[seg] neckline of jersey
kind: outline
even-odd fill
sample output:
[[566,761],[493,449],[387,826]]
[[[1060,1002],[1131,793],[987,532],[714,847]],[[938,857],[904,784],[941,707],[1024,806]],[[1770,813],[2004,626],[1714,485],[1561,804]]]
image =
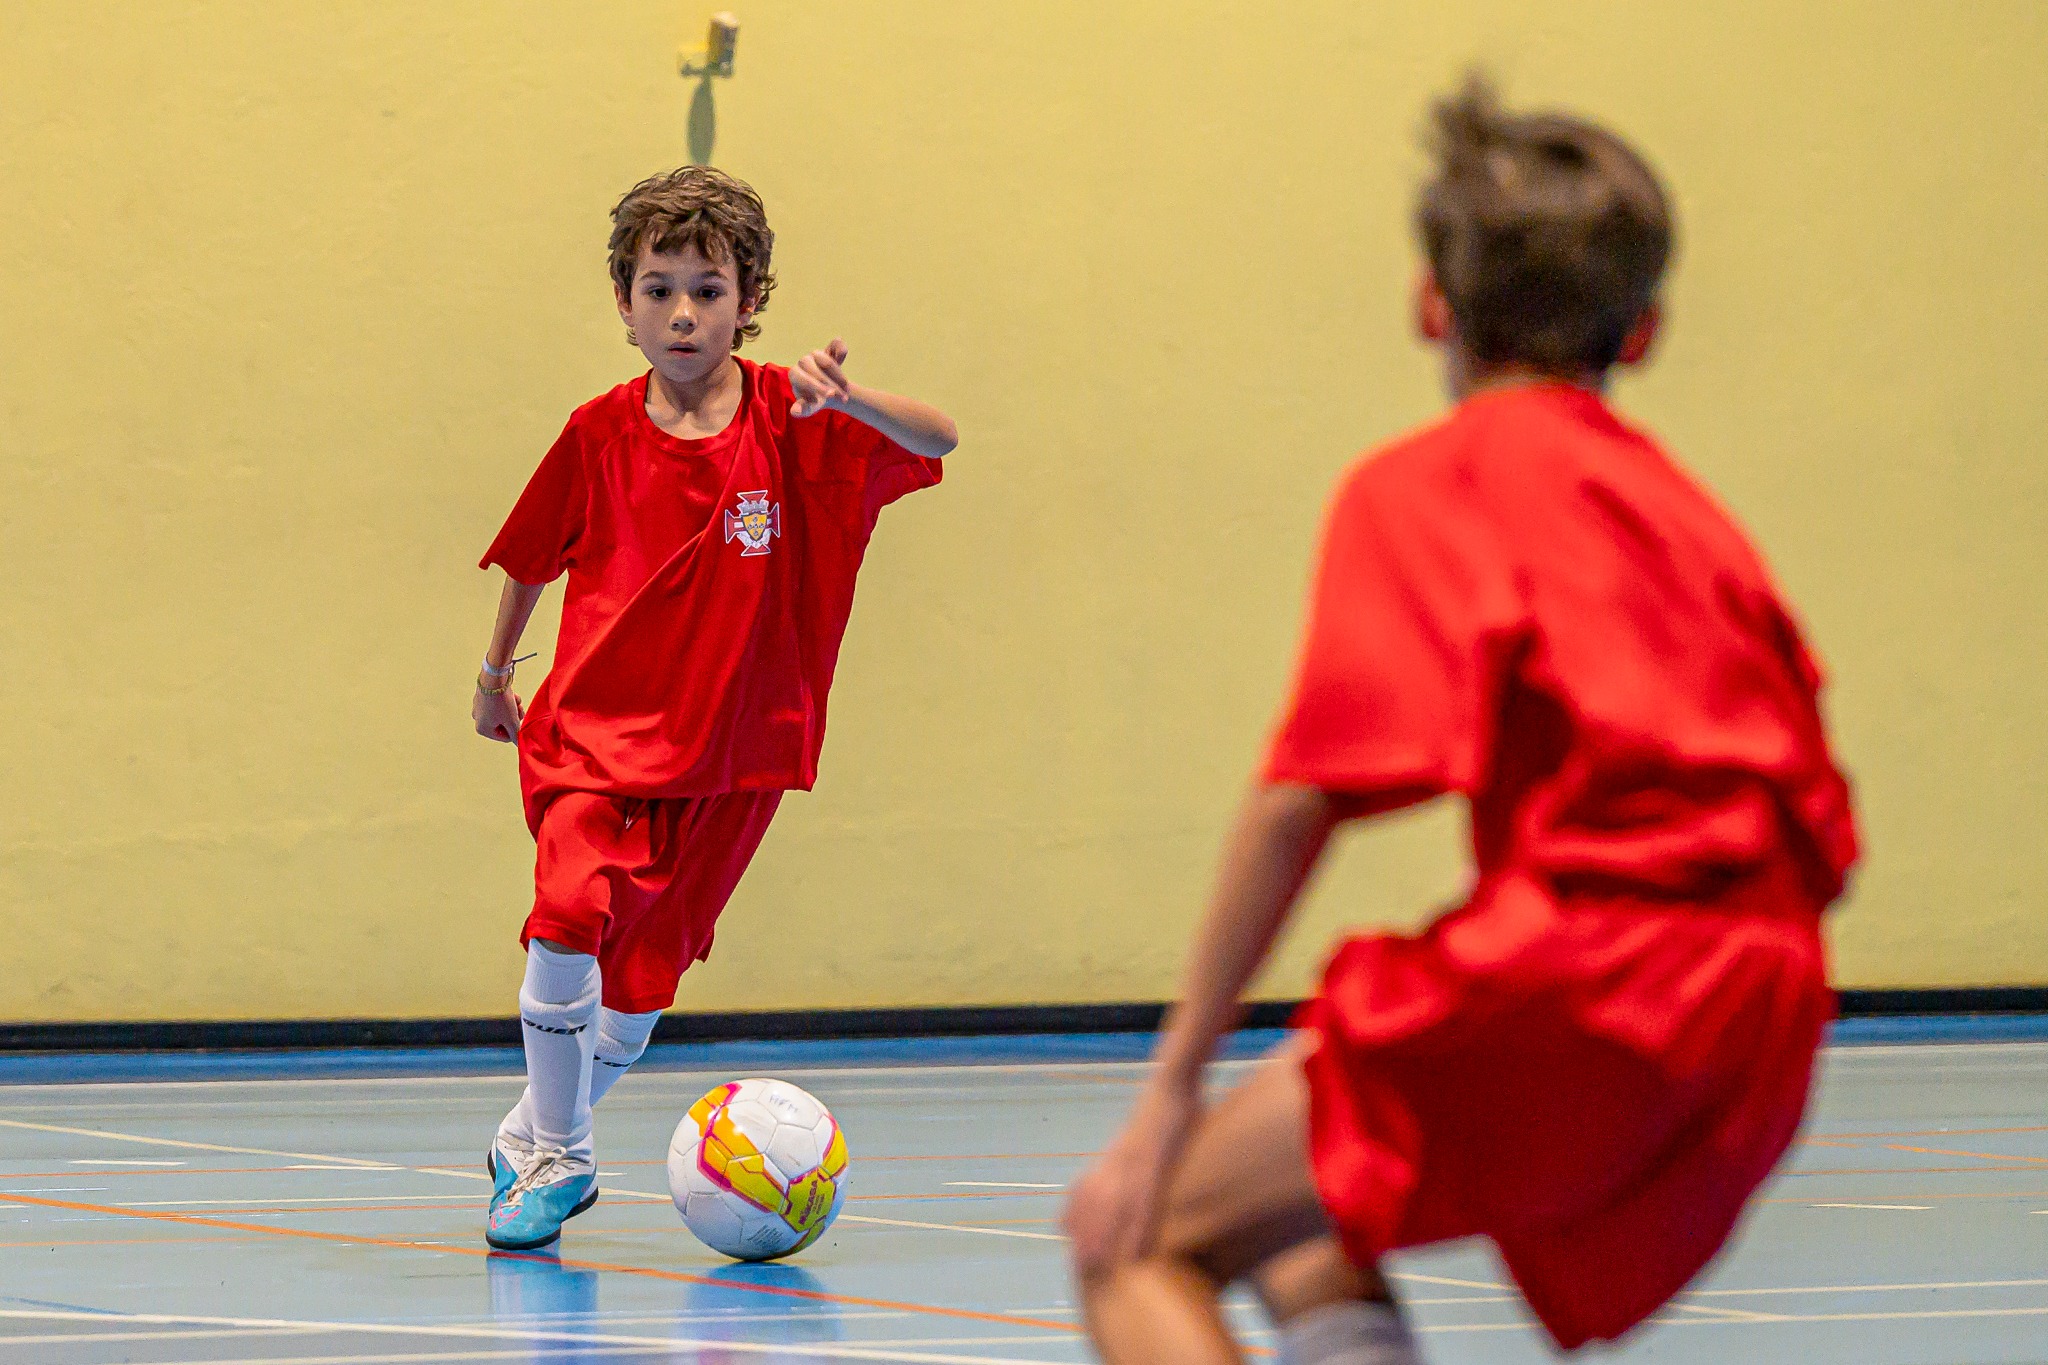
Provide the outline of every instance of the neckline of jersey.
[[1544,379],[1490,389],[1469,396],[1455,406],[1453,414],[1467,414],[1514,402],[1534,402],[1567,412],[1578,422],[1635,435],[1634,429],[1611,406],[1604,393],[1564,380]]
[[718,454],[739,439],[750,406],[758,397],[758,383],[753,367],[746,359],[735,357],[742,375],[742,394],[733,415],[724,428],[710,436],[698,438],[682,438],[665,431],[653,422],[646,409],[647,392],[652,373],[651,369],[630,382],[628,393],[633,420],[641,436],[655,447],[674,454],[699,457]]
[[1542,378],[1490,387],[1471,394],[1455,406],[1466,407],[1520,396],[1562,398],[1569,402],[1606,408],[1607,404],[1603,394],[1586,386],[1561,379]]

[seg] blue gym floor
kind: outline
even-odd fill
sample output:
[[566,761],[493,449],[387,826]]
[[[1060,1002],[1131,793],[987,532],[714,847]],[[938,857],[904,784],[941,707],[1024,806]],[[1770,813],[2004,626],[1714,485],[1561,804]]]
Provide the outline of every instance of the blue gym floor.
[[[837,1045],[743,1045],[658,1049],[608,1099],[598,1118],[604,1201],[569,1227],[558,1257],[484,1254],[482,1146],[521,1083],[511,1052],[5,1059],[0,1092],[0,1362],[234,1362],[239,1365],[441,1362],[1081,1361],[1091,1358],[1077,1331],[1055,1222],[1059,1189],[1116,1125],[1140,1074],[1144,1038],[1057,1038]],[[1607,1359],[1923,1365],[2048,1360],[2048,1044],[2039,1023],[1932,1022],[1844,1027],[1831,1050],[1809,1134],[1710,1276]],[[685,1233],[666,1198],[661,1159],[681,1110],[714,1081],[765,1072],[810,1088],[836,1112],[853,1147],[853,1194],[833,1231],[794,1263],[750,1268],[724,1262]],[[1461,1246],[1400,1258],[1394,1276],[1432,1362],[1552,1360],[1484,1247]],[[1246,1035],[1219,1071],[1226,1080],[1275,1035]],[[1254,1309],[1239,1307],[1248,1340],[1268,1342]]]

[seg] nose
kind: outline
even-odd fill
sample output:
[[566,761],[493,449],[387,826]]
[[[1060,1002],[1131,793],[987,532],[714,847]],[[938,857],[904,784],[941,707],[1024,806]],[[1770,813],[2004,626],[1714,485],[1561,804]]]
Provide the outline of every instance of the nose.
[[672,316],[670,324],[671,329],[686,335],[694,330],[695,324],[694,316],[688,306],[684,304],[679,306]]

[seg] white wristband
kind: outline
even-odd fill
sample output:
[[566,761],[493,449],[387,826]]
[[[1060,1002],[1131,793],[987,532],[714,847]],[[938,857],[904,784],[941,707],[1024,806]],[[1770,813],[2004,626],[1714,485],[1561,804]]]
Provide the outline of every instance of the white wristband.
[[518,664],[536,657],[533,653],[512,660],[501,669],[489,664],[488,657],[484,659],[481,666],[483,673],[494,679],[500,679],[510,677]]

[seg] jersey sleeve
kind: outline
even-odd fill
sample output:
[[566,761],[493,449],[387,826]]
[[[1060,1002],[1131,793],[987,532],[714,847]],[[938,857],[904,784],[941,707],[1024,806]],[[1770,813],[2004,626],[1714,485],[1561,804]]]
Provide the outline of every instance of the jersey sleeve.
[[584,446],[577,421],[573,417],[540,463],[479,565],[485,569],[496,563],[514,580],[530,585],[553,581],[574,564],[576,546],[583,532],[587,507]]
[[941,460],[917,456],[880,431],[836,409],[823,414],[826,420],[824,460],[830,476],[857,483],[862,491],[862,507],[871,525],[884,507],[910,493],[939,484],[944,473]]
[[1369,813],[1476,787],[1491,747],[1493,723],[1523,627],[1512,575],[1483,529],[1463,521],[1455,498],[1434,497],[1376,473],[1369,462],[1355,468],[1340,487],[1328,513],[1292,690],[1271,738],[1263,769],[1265,782],[1309,785],[1355,799],[1352,813]]

